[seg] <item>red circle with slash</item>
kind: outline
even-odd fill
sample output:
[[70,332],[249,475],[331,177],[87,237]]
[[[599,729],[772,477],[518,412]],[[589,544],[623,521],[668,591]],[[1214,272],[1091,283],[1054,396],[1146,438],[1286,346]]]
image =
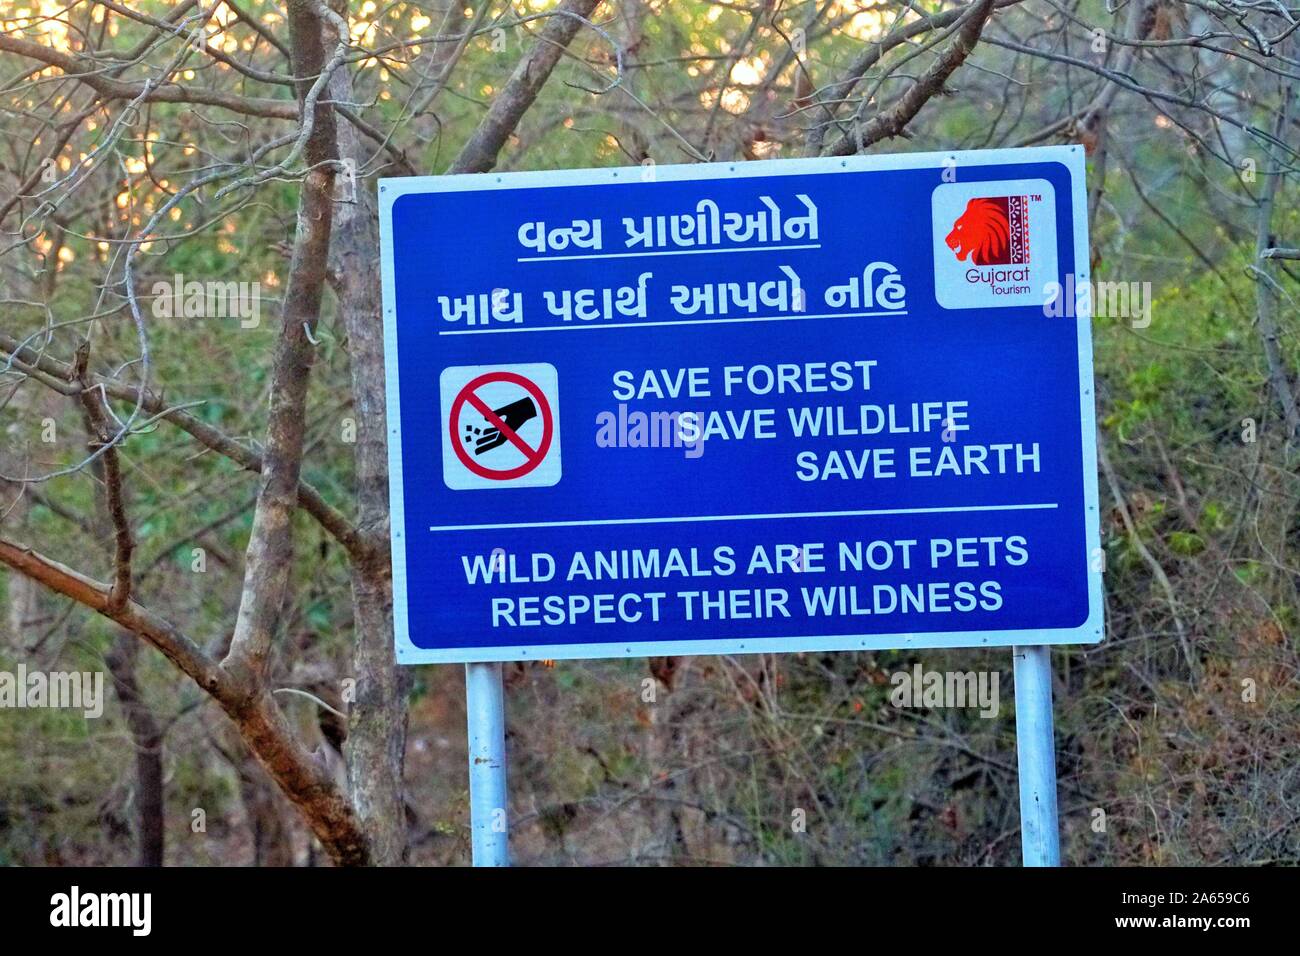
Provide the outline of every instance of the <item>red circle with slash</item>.
[[[486,479],[503,481],[521,477],[535,470],[545,458],[551,444],[554,432],[552,410],[541,388],[529,379],[513,372],[495,371],[476,377],[463,387],[452,402],[449,418],[449,425],[452,447],[461,463],[473,473]],[[521,387],[536,401],[542,421],[543,437],[535,450],[512,429],[475,393],[481,387],[496,382],[507,382]],[[460,412],[467,402],[525,456],[525,463],[509,469],[491,469],[474,460],[466,448],[458,430]]]

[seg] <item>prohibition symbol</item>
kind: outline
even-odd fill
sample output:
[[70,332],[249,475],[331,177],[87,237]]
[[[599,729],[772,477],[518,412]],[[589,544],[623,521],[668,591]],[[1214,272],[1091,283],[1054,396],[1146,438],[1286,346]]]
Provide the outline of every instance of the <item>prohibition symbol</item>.
[[441,377],[445,430],[444,477],[448,486],[456,490],[472,488],[550,486],[560,479],[556,393],[556,373],[553,366],[539,363],[530,365],[448,368]]

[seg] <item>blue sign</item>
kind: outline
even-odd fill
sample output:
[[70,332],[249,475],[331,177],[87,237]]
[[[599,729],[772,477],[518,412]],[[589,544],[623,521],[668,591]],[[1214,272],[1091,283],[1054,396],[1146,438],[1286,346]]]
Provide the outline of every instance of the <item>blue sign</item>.
[[1103,636],[1083,150],[1072,147],[382,180],[380,186],[397,658],[403,663],[1096,642]]

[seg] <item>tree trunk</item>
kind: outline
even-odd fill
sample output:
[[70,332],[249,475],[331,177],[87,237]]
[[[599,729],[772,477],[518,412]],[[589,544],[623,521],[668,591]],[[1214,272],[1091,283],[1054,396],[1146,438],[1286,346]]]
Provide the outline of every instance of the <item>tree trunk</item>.
[[[1288,444],[1295,441],[1300,432],[1300,408],[1297,404],[1291,372],[1281,346],[1282,334],[1276,317],[1278,300],[1276,282],[1267,270],[1268,262],[1264,257],[1264,251],[1272,246],[1272,221],[1276,198],[1284,173],[1282,156],[1274,156],[1272,161],[1258,206],[1256,237],[1256,261],[1254,265],[1257,310],[1256,325],[1268,367],[1268,378],[1284,417]],[[1274,132],[1275,137],[1284,147],[1289,121],[1292,87],[1287,85],[1283,97],[1284,104],[1278,115]]]
[[[357,182],[351,192],[356,201],[337,203],[329,263],[341,319],[347,335],[356,430],[355,456],[357,520],[360,531],[376,544],[377,560],[368,564],[353,560],[350,573],[354,607],[354,640],[352,671],[356,681],[355,698],[350,704],[346,749],[349,789],[359,817],[371,843],[372,861],[379,865],[399,865],[405,860],[407,846],[403,776],[407,723],[407,697],[411,684],[409,672],[396,663],[394,647],[389,522],[384,363],[379,260],[378,212],[374,185]],[[353,127],[345,124],[339,127],[339,155],[360,171],[368,157]],[[332,77],[331,96],[338,102],[352,101],[351,75],[342,68]]]
[[115,636],[113,647],[106,659],[116,693],[126,718],[136,752],[136,832],[138,844],[138,866],[157,867],[164,865],[165,818],[163,771],[163,733],[154,715],[144,701],[135,675],[140,643],[135,635],[122,631]]
[[293,867],[295,863],[291,824],[287,814],[288,809],[285,799],[255,760],[247,759],[237,767],[241,797],[252,839],[253,849],[253,865],[261,867]]

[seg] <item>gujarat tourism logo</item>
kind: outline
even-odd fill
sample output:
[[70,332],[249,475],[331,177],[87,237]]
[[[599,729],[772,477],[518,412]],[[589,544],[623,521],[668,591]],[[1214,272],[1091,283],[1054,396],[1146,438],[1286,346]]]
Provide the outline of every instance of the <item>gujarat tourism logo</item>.
[[961,309],[1032,305],[1038,300],[1039,279],[1056,278],[1057,261],[1054,193],[1051,184],[1042,178],[999,182],[945,183],[935,188],[932,201],[936,300],[946,309]]
[[[956,220],[946,238],[946,243],[960,261],[968,260],[975,265],[995,265],[1028,264],[1030,259],[1030,241],[1028,208],[1031,197],[1027,195],[973,198],[968,203],[964,212]],[[1033,196],[1034,200],[1041,201],[1041,197]]]

